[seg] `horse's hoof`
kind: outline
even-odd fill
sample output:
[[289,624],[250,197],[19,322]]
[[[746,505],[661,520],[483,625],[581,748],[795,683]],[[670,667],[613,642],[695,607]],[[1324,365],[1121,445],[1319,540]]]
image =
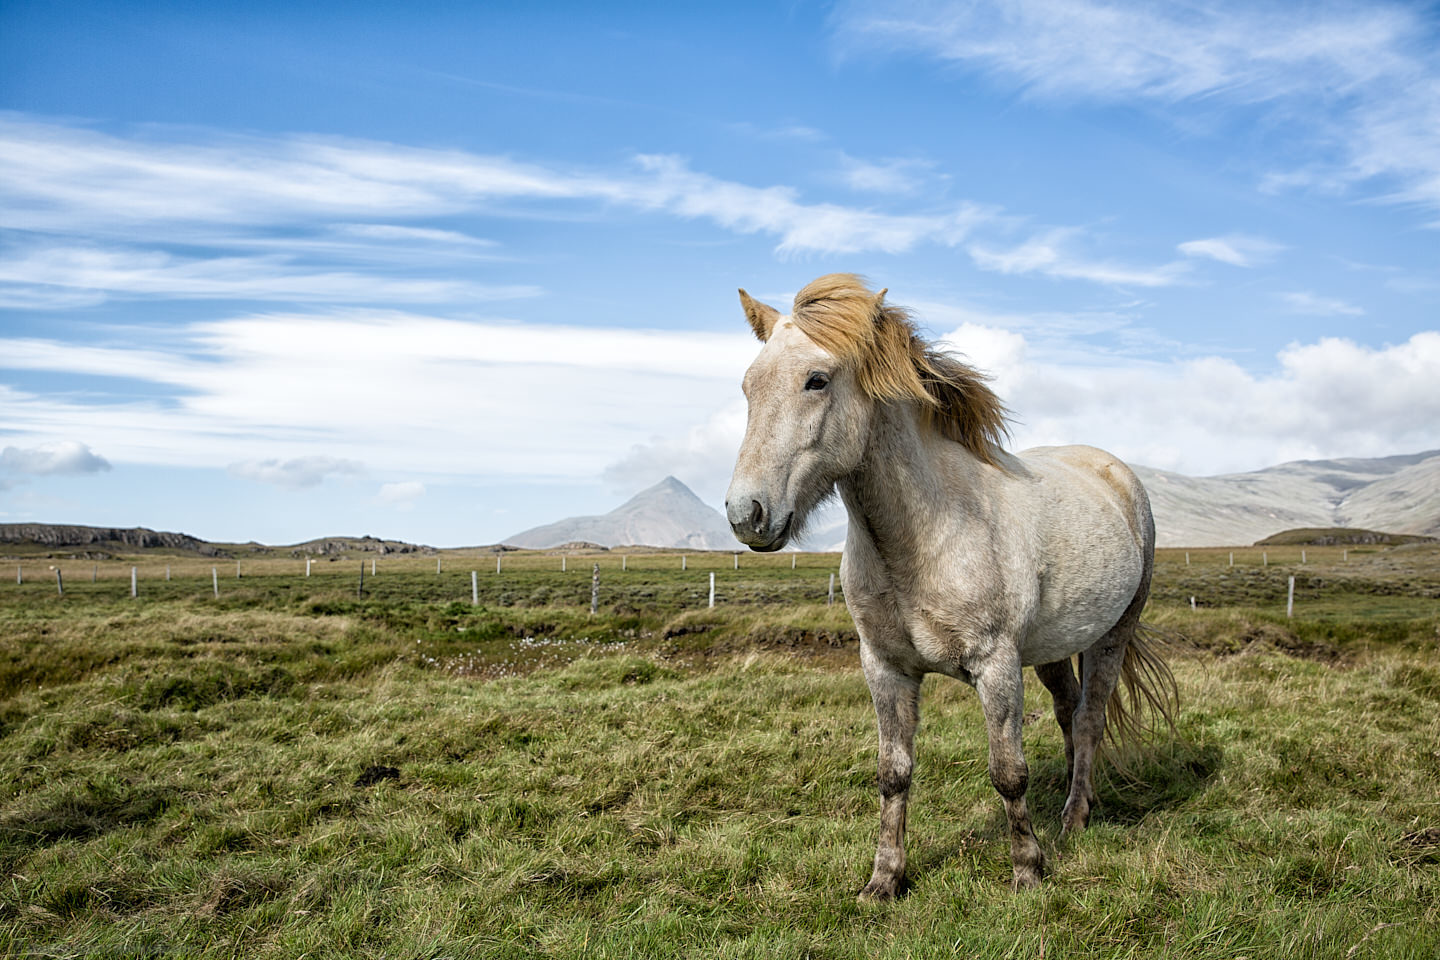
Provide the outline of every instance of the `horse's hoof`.
[[895,899],[903,893],[905,885],[903,877],[873,877],[857,896],[857,901],[863,904],[885,902]]
[[1017,892],[1023,890],[1034,889],[1040,887],[1042,876],[1042,870],[1030,868],[1025,870],[1018,869],[1014,871],[1013,889]]

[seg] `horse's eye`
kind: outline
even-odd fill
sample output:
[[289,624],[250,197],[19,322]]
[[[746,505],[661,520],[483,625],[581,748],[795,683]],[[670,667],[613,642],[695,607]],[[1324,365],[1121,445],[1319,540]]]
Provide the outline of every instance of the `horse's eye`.
[[824,389],[830,381],[829,376],[823,373],[816,372],[811,374],[805,385],[805,390],[810,391]]

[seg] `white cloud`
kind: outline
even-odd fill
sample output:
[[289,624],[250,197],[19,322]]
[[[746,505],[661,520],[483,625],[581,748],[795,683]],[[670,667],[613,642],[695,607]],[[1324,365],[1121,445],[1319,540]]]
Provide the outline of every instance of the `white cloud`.
[[[1376,349],[1335,337],[1285,348],[1269,372],[1246,370],[1230,359],[1211,356],[1182,361],[1157,362],[1096,354],[1055,360],[1053,348],[1022,333],[979,322],[966,322],[938,339],[992,377],[993,386],[1016,417],[1012,433],[1014,449],[1047,444],[1088,443],[1107,448],[1128,461],[1196,475],[1256,469],[1293,459],[1383,455],[1440,448],[1440,393],[1433,388],[1440,376],[1440,332],[1422,332],[1401,343]],[[699,424],[638,446],[612,464],[607,474],[618,486],[631,486],[673,472],[714,503],[721,499],[744,431],[744,403],[722,408]]]
[[1321,296],[1307,291],[1292,291],[1280,294],[1280,298],[1290,311],[1294,313],[1317,316],[1364,316],[1364,309],[1337,298]]
[[697,422],[738,394],[739,380],[755,351],[754,341],[739,323],[730,334],[466,322],[405,313],[355,310],[310,315],[285,312],[245,316],[164,331],[152,348],[82,347],[37,338],[0,339],[0,368],[131,378],[165,385],[166,400],[127,398],[102,404],[12,390],[2,392],[7,430],[33,444],[83,429],[104,440],[107,455],[119,461],[181,466],[233,465],[239,476],[295,486],[317,481],[343,462],[364,463],[369,470],[424,476],[505,476],[595,478],[615,454],[640,440]]
[[1269,261],[1280,251],[1284,249],[1283,245],[1262,238],[1233,234],[1227,236],[1202,239],[1179,243],[1177,249],[1185,256],[1207,258],[1238,267],[1253,267]]
[[401,510],[412,510],[416,503],[426,492],[425,484],[418,481],[402,481],[382,484],[376,498],[377,502]]
[[297,490],[317,486],[333,475],[352,475],[364,472],[364,465],[358,461],[322,456],[305,456],[282,461],[277,459],[249,460],[230,464],[227,470],[235,476]]
[[94,473],[111,470],[111,465],[105,458],[94,453],[86,444],[71,440],[61,440],[27,448],[7,446],[0,450],[0,483],[6,475],[40,476]]

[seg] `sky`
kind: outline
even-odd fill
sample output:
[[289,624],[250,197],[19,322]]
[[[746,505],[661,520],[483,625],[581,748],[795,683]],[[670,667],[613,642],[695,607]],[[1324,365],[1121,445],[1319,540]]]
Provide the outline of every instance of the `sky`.
[[1014,415],[1013,447],[1085,441],[1139,464],[1200,476],[1245,471],[1297,459],[1386,456],[1440,447],[1440,10],[1404,3],[859,2],[698,5],[666,3],[123,3],[10,0],[0,6],[0,521],[142,526],[218,540],[287,544],[325,535],[373,535],[443,546],[482,544],[563,516],[604,512],[671,473],[719,508],[745,425],[741,375],[758,349],[739,308],[737,287],[787,312],[795,291],[819,274],[856,271],[913,311],[925,332],[987,372]]

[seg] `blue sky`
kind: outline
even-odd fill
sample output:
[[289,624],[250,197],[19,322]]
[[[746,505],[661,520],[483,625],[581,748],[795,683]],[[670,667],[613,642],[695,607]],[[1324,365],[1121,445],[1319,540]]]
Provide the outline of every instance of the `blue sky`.
[[0,8],[0,520],[142,525],[216,539],[287,543],[321,535],[366,533],[449,546],[482,543],[561,516],[602,511],[672,472],[718,507],[745,423],[738,380],[756,349],[735,300],[737,286],[782,308],[808,279],[835,270],[862,272],[993,377],[1016,416],[1015,443],[1095,442],[1134,462],[1198,475],[1253,469],[1292,459],[1405,453],[1440,448],[1440,24],[1432,6],[1399,4],[892,3],[686,4],[127,4],[10,1]]

